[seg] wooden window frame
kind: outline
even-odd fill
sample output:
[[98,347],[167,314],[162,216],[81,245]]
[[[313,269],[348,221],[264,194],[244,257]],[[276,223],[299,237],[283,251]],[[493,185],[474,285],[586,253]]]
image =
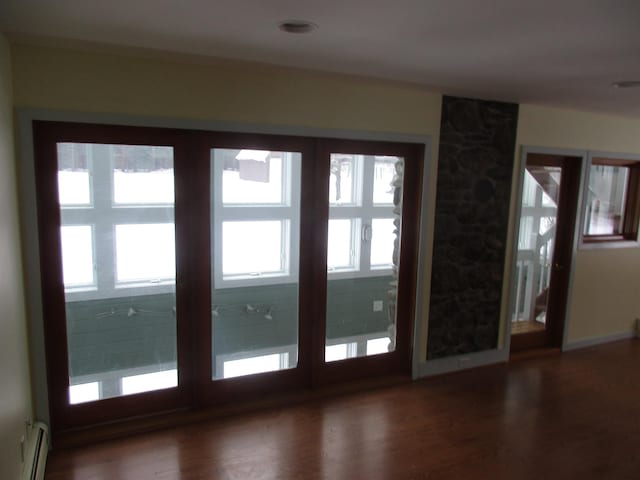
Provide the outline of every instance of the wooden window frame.
[[585,198],[584,215],[584,220],[581,233],[581,240],[583,245],[606,247],[618,244],[623,244],[638,243],[638,239],[640,219],[640,160],[629,160],[606,156],[594,155],[591,159],[585,184],[585,196],[588,189],[592,166],[627,167],[629,174],[627,180],[625,197],[623,201],[624,205],[624,214],[622,220],[622,232],[619,234],[589,234],[585,233],[585,228],[587,220],[587,214],[588,198]]
[[[424,150],[425,144],[225,132],[33,120],[35,174],[44,333],[51,426],[54,437],[69,430],[136,417],[250,399],[269,394],[388,374],[410,374],[416,305]],[[173,146],[174,150],[176,257],[176,311],[191,321],[177,322],[177,352],[178,386],[156,391],[104,399],[99,402],[68,404],[69,370],[64,285],[61,278],[62,262],[60,251],[61,214],[58,199],[56,144],[60,142]],[[213,305],[211,231],[202,225],[210,225],[211,204],[205,193],[210,192],[210,148],[238,148],[301,152],[303,156],[301,170],[298,341],[299,355],[297,368],[243,377],[212,381],[211,309]],[[329,154],[334,152],[404,157],[405,165],[397,322],[397,344],[394,352],[324,363],[325,344],[327,223],[329,216],[328,190]]]

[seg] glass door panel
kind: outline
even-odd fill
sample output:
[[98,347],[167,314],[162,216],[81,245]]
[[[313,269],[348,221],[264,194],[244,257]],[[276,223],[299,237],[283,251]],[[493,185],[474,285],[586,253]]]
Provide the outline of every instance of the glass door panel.
[[216,380],[295,368],[298,362],[298,333],[300,188],[301,154],[295,152],[243,149],[215,148],[211,150],[211,277],[213,289],[212,296],[212,379]]
[[60,235],[66,320],[68,370],[68,403],[72,405],[177,386],[176,306],[175,293],[176,262],[175,253],[173,147],[86,143],[57,143],[57,181],[61,222]]
[[562,166],[526,165],[524,178],[516,273],[516,310],[513,317],[512,334],[544,331],[547,318],[550,282],[553,265],[558,209],[562,176]]
[[392,352],[396,349],[396,306],[399,268],[402,215],[402,193],[404,162],[403,157],[332,153],[330,159],[328,237],[327,244],[327,279],[326,324],[324,362],[331,362]]

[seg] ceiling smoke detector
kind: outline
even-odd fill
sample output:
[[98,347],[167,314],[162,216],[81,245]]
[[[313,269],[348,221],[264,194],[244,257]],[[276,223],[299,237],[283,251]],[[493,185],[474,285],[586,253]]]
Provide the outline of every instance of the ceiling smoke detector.
[[281,31],[289,33],[298,34],[304,34],[309,33],[318,28],[317,24],[308,21],[300,20],[288,20],[280,23],[278,27]]
[[631,81],[621,81],[613,83],[612,86],[616,88],[636,88],[640,87],[640,80],[635,80]]

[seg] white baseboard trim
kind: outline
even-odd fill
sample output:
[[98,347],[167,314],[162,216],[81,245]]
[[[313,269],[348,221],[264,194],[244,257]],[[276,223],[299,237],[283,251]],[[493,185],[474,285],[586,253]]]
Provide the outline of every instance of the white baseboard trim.
[[459,355],[438,359],[424,361],[418,364],[418,371],[414,373],[414,378],[418,378],[432,376],[495,364],[508,362],[509,356],[509,352],[505,349],[495,349],[479,352]]
[[570,342],[567,343],[563,349],[563,351],[567,351],[590,347],[611,342],[633,338],[637,336],[635,329],[631,331],[621,332],[599,337],[591,337]]

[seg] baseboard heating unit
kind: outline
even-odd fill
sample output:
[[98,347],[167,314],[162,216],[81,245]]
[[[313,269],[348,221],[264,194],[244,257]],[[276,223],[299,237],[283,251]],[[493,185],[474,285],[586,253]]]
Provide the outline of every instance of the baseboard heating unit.
[[40,480],[44,479],[46,463],[49,447],[48,430],[47,425],[37,422],[32,425],[27,438],[23,469],[21,480]]

